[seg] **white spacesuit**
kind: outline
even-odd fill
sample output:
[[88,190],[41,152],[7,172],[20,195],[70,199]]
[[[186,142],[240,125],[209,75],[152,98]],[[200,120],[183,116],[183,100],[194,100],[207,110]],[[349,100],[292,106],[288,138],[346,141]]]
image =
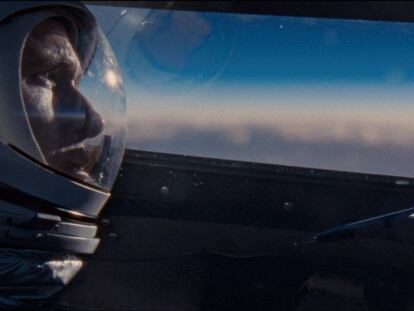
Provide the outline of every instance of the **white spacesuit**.
[[71,280],[83,265],[82,254],[92,254],[99,244],[97,219],[103,206],[110,195],[110,190],[119,170],[125,146],[125,98],[122,81],[115,58],[104,36],[97,25],[93,16],[83,5],[63,2],[11,2],[2,4],[0,8],[0,57],[4,60],[0,65],[0,308],[42,308],[51,304],[56,296]]

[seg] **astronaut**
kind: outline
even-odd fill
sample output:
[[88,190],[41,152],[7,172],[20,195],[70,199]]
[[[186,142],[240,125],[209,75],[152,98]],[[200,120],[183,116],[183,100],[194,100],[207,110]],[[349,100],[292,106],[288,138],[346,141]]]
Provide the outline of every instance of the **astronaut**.
[[117,64],[109,45],[91,13],[82,4],[61,2],[11,2],[2,4],[0,10],[0,85],[0,308],[6,309],[39,308],[50,306],[58,295],[81,269],[87,254],[92,254],[98,246],[99,213],[109,197],[122,160],[125,144],[126,111],[123,84]]

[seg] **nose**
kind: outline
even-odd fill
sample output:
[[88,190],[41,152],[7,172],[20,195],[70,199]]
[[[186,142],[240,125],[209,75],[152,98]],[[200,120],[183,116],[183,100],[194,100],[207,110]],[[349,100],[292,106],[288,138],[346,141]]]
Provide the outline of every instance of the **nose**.
[[96,111],[85,97],[81,94],[80,93],[81,99],[85,108],[85,122],[84,127],[83,129],[85,138],[90,138],[98,136],[103,131],[104,125],[104,121],[100,114]]
[[[70,89],[68,88],[56,95],[60,100],[61,105],[59,109],[63,117],[64,122],[60,122],[60,126],[65,134],[65,140],[70,141],[70,143],[77,143],[85,139],[98,136],[104,130],[104,121],[101,115],[94,109],[92,105],[82,93],[75,87],[71,87]],[[72,115],[73,117],[65,118],[65,115]]]

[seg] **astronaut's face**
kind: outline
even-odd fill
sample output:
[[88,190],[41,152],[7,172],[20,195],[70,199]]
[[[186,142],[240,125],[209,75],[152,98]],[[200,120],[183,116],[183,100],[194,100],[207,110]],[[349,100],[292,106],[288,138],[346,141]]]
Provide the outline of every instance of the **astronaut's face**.
[[22,86],[22,91],[26,109],[33,132],[48,163],[54,166],[63,167],[70,175],[86,174],[96,161],[100,151],[98,147],[90,149],[86,148],[82,143],[85,139],[98,136],[103,131],[103,120],[77,88],[79,82],[82,77],[83,69],[72,42],[77,39],[72,38],[62,22],[54,19],[48,19],[40,24],[32,31],[27,40],[24,48],[21,68]]

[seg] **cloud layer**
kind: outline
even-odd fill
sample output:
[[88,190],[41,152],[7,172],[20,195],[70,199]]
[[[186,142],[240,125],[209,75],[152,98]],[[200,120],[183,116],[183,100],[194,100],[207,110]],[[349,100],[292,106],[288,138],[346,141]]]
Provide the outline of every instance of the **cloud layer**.
[[409,107],[377,107],[365,106],[354,109],[347,107],[298,106],[244,107],[229,105],[220,107],[175,105],[166,106],[154,104],[152,108],[144,106],[130,113],[128,147],[155,151],[240,160],[299,166],[402,176],[414,176],[414,168],[412,161],[414,157],[414,109]]

